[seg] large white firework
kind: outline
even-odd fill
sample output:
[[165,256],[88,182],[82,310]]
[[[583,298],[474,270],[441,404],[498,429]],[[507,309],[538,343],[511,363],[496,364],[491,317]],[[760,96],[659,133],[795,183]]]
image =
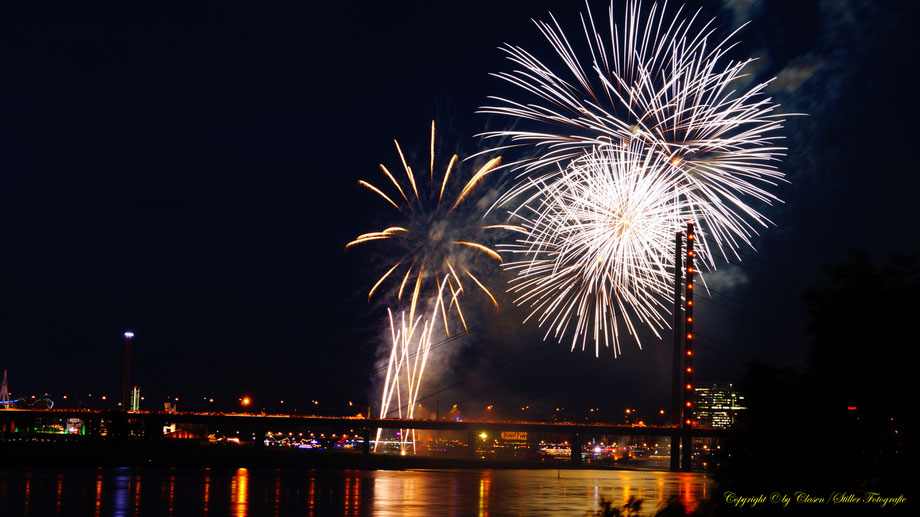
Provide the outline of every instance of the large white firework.
[[[552,177],[533,182],[533,199],[515,214],[528,231],[527,237],[500,248],[518,258],[505,266],[516,273],[510,290],[517,295],[515,302],[530,308],[528,319],[533,318],[560,342],[570,331],[572,335],[571,347],[584,347],[588,339],[593,340],[598,355],[601,344],[612,347],[615,355],[619,353],[620,325],[638,341],[636,322],[644,322],[655,332],[667,324],[666,301],[671,290],[668,271],[673,269],[673,229],[692,216],[694,208],[682,185],[674,186],[675,171],[660,154],[650,152],[637,141],[626,147],[608,147],[577,159],[565,170]],[[677,197],[670,194],[675,187],[679,190]]]
[[506,44],[502,49],[517,68],[495,75],[522,90],[522,100],[492,97],[494,104],[480,109],[484,113],[512,117],[518,122],[513,129],[487,132],[484,136],[509,141],[505,147],[532,146],[535,154],[511,165],[520,170],[522,181],[502,198],[502,204],[518,198],[534,185],[533,179],[606,146],[628,145],[636,139],[672,166],[666,173],[674,188],[662,194],[690,199],[700,231],[708,240],[700,239],[701,257],[714,266],[709,246],[711,241],[723,257],[750,242],[757,229],[770,223],[751,203],[755,201],[770,204],[780,200],[768,190],[784,179],[776,165],[786,150],[779,142],[783,116],[765,92],[769,81],[748,86],[744,71],[750,60],[734,61],[727,58],[734,33],[724,40],[714,40],[715,22],[697,23],[698,12],[686,18],[681,7],[672,18],[666,14],[667,6],[652,5],[646,11],[638,1],[625,1],[623,22],[618,24],[613,4],[599,27],[589,9],[580,19],[584,40],[571,43],[558,22],[535,22],[555,53],[552,63],[541,61],[522,47]]

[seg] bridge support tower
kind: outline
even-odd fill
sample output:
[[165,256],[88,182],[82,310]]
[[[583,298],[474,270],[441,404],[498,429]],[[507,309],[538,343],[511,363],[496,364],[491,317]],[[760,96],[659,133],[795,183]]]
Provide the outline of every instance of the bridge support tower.
[[[681,425],[682,405],[682,364],[683,352],[682,348],[683,322],[681,289],[683,281],[683,232],[677,232],[675,238],[674,275],[673,310],[672,330],[673,334],[672,365],[672,394],[671,425],[677,427]],[[680,436],[677,432],[670,436],[670,471],[675,472],[679,471],[680,465]]]
[[582,464],[582,451],[583,447],[582,438],[579,433],[574,433],[571,437],[571,462],[574,464]]

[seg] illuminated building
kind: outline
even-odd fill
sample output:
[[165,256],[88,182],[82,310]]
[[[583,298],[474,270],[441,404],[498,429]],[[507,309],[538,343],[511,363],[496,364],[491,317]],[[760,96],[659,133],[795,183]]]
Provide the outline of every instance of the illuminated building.
[[141,398],[140,390],[138,386],[134,386],[131,391],[130,404],[130,411],[139,411],[140,402]]
[[700,426],[719,428],[727,428],[733,425],[739,411],[746,409],[744,405],[744,397],[735,390],[732,384],[713,384],[694,388],[696,405],[694,415]]

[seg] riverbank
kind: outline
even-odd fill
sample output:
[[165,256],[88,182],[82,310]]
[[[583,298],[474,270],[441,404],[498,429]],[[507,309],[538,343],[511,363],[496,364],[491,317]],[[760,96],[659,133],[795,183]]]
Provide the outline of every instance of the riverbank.
[[142,441],[52,442],[30,441],[0,442],[0,466],[60,466],[103,467],[240,467],[362,469],[570,469],[638,470],[638,465],[601,463],[587,463],[575,464],[569,461],[439,457],[387,454],[363,454],[358,450],[313,450],[271,447],[259,448],[247,445],[229,445],[205,444],[195,441],[168,441],[156,442]]

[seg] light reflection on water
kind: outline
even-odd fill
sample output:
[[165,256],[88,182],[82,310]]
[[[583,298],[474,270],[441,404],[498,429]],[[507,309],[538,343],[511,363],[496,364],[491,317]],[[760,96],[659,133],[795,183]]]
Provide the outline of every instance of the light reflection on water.
[[203,504],[202,513],[203,517],[208,515],[210,498],[211,488],[211,482],[210,469],[207,469],[204,475],[202,491]]
[[0,469],[0,515],[56,515],[85,514],[90,507],[95,515],[132,516],[159,515],[212,515],[218,516],[278,515],[411,516],[453,515],[457,516],[552,515],[582,515],[597,508],[602,498],[622,507],[631,497],[641,498],[643,514],[649,515],[675,496],[691,510],[712,494],[711,482],[704,474],[637,471],[581,470],[421,470],[388,471],[264,469],[45,468]]
[[94,515],[97,517],[101,516],[102,496],[103,478],[103,474],[99,473],[96,477],[95,502],[95,511]]
[[[113,480],[113,508],[112,515],[116,517],[125,517],[128,515],[129,495],[131,480],[131,469],[127,468],[116,468]],[[101,496],[101,488],[99,492]]]
[[231,496],[233,512],[232,515],[235,517],[244,517],[248,515],[249,481],[249,471],[245,468],[238,468],[231,479]]

